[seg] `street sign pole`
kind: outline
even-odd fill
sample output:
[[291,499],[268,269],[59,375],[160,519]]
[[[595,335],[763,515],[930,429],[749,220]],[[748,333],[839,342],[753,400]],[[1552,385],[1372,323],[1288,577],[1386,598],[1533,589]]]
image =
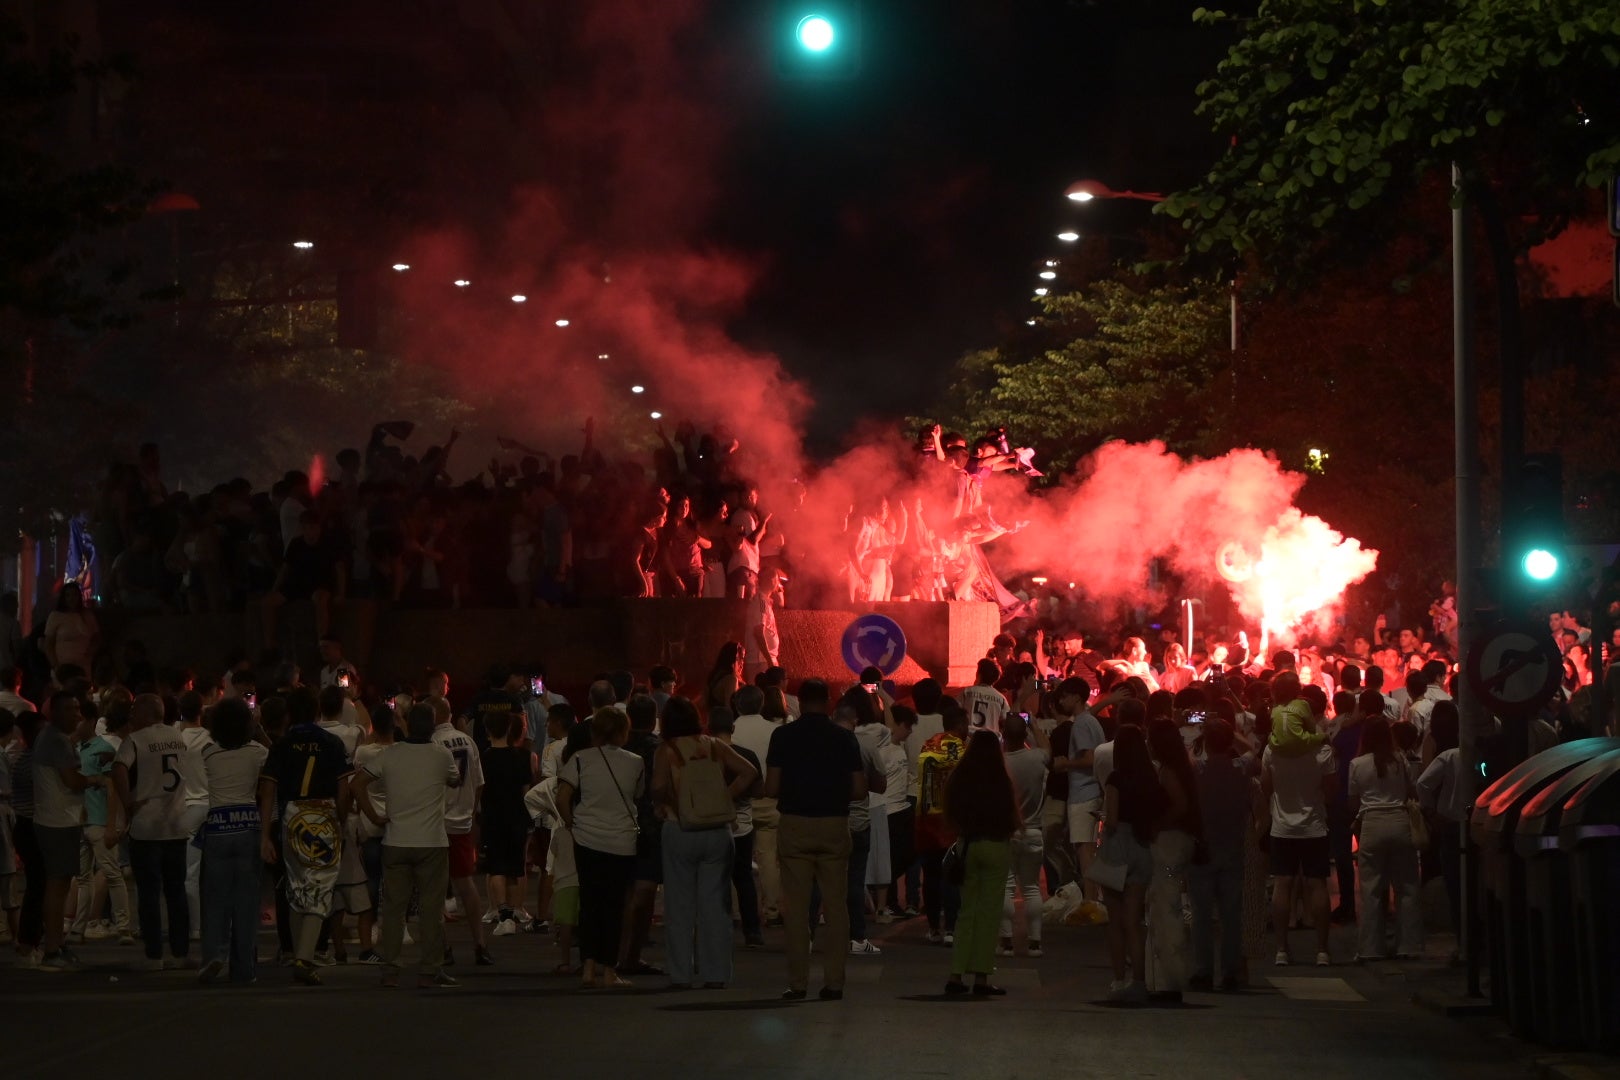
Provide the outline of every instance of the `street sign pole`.
[[[1454,192],[1452,217],[1454,386],[1454,438],[1456,564],[1453,581],[1456,588],[1458,662],[1468,655],[1480,624],[1475,576],[1481,562],[1477,433],[1477,385],[1474,358],[1473,266],[1472,240],[1460,166],[1451,166]],[[1459,714],[1459,781],[1463,786],[1463,804],[1470,807],[1478,790],[1479,734],[1486,718],[1478,696],[1464,679],[1458,679],[1455,689]],[[1460,953],[1468,959],[1468,993],[1479,997],[1479,958],[1471,903],[1464,902],[1458,932]],[[1461,877],[1466,884],[1474,867],[1468,853],[1469,829],[1460,829]],[[1465,898],[1472,898],[1472,888],[1464,887]]]

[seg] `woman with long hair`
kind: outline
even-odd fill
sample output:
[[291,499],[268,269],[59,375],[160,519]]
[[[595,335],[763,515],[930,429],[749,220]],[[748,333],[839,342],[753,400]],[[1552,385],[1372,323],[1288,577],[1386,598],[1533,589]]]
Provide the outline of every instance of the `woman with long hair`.
[[705,683],[704,706],[705,714],[717,707],[730,707],[732,697],[743,684],[743,676],[746,651],[741,642],[729,641],[722,645]]
[[735,819],[704,825],[682,823],[680,806],[687,785],[705,767],[711,784],[727,779],[731,807],[753,787],[759,771],[724,741],[704,735],[696,707],[685,698],[673,697],[666,703],[661,722],[662,739],[654,759],[653,792],[657,815],[661,821],[666,933],[666,959],[671,988],[689,989],[700,971],[705,988],[722,988],[732,976],[731,875],[734,850],[731,829]]
[[1166,719],[1151,722],[1146,733],[1150,751],[1157,765],[1157,777],[1165,796],[1165,807],[1151,848],[1155,866],[1147,893],[1161,991],[1179,996],[1190,968],[1191,958],[1187,927],[1182,915],[1181,898],[1184,889],[1187,869],[1204,837],[1195,774],[1180,728]]
[[[1143,977],[1146,961],[1142,924],[1146,893],[1153,876],[1154,859],[1151,850],[1166,798],[1149,751],[1146,733],[1134,724],[1121,724],[1114,738],[1114,766],[1104,785],[1104,837],[1095,861],[1106,868],[1123,868],[1122,880],[1118,877],[1101,888],[1109,914],[1108,941],[1113,979],[1108,996],[1113,1001],[1137,1003],[1148,999]],[[1127,953],[1134,981],[1126,981]]]
[[705,552],[713,547],[713,542],[702,534],[692,509],[692,499],[686,495],[679,495],[671,502],[661,545],[662,565],[666,596],[700,597],[704,595],[705,565]]
[[1349,805],[1357,809],[1359,825],[1357,861],[1361,886],[1358,960],[1382,958],[1385,949],[1384,896],[1393,888],[1396,902],[1396,955],[1405,957],[1421,955],[1422,943],[1418,856],[1405,803],[1416,794],[1404,757],[1398,752],[1389,722],[1380,715],[1364,719],[1360,755],[1351,762],[1349,773]]
[[1006,991],[988,982],[993,969],[1002,909],[1003,891],[1010,863],[1010,839],[1022,824],[1011,779],[1007,772],[998,737],[993,732],[979,731],[970,736],[964,754],[947,782],[945,816],[959,836],[964,873],[950,975],[944,991],[951,996],[970,992],[963,978],[968,973],[975,975],[971,993],[980,996],[1001,996]]

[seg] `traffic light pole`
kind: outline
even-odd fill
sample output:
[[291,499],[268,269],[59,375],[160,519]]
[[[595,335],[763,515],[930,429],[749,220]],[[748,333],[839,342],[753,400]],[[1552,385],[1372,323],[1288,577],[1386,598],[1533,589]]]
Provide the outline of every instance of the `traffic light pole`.
[[[1454,207],[1452,213],[1453,242],[1454,430],[1456,567],[1454,579],[1457,609],[1457,659],[1466,658],[1481,627],[1476,574],[1482,563],[1478,465],[1478,401],[1475,359],[1473,264],[1472,237],[1461,169],[1453,164]],[[1471,807],[1478,790],[1481,734],[1489,720],[1467,679],[1458,678],[1454,687],[1459,711],[1459,778],[1463,805]],[[1465,821],[1459,833],[1464,902],[1460,905],[1459,952],[1466,958],[1469,996],[1481,997],[1478,934],[1474,922],[1475,867],[1469,851],[1469,825]]]

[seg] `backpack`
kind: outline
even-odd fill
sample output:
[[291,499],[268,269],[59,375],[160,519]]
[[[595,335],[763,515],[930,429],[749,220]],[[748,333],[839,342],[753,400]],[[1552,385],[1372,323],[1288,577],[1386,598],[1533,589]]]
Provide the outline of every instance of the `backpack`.
[[704,744],[709,751],[708,756],[688,758],[677,741],[672,746],[682,763],[676,782],[676,806],[679,823],[683,829],[694,830],[730,825],[735,820],[737,811],[726,781],[724,767],[714,751],[712,740],[705,740]]

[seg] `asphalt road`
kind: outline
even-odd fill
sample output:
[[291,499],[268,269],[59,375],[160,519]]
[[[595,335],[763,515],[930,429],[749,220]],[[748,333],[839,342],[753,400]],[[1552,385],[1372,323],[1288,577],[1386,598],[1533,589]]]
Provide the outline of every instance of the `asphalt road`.
[[[1102,1002],[1109,979],[1101,928],[1050,928],[1045,957],[1005,959],[995,979],[1011,992],[1001,1000],[947,999],[941,992],[949,961],[945,948],[924,943],[921,919],[880,928],[881,957],[852,959],[845,1001],[816,1001],[817,968],[805,1004],[777,1000],[786,978],[780,931],[768,932],[766,950],[738,953],[735,985],[727,990],[669,992],[658,978],[642,977],[634,990],[579,992],[574,979],[545,974],[555,961],[549,939],[528,935],[493,939],[498,966],[473,969],[465,927],[450,926],[460,990],[379,989],[376,968],[352,965],[324,969],[326,987],[294,987],[287,970],[262,965],[258,986],[200,987],[191,972],[134,973],[137,948],[93,944],[80,949],[87,970],[64,975],[0,966],[0,1030],[5,1036],[8,1077],[86,1077],[111,1073],[137,1077],[409,1078],[537,1076],[818,1078],[966,1076],[990,1078],[1213,1077],[1385,1080],[1466,1076],[1473,1080],[1533,1075],[1533,1054],[1490,1020],[1450,1020],[1412,1004],[1412,987],[1440,974],[1437,964],[1256,968],[1257,987],[1241,993],[1190,994],[1180,1006],[1115,1007]],[[1334,944],[1348,958],[1354,947],[1341,930]],[[1308,956],[1308,935],[1298,934],[1295,955]]]

